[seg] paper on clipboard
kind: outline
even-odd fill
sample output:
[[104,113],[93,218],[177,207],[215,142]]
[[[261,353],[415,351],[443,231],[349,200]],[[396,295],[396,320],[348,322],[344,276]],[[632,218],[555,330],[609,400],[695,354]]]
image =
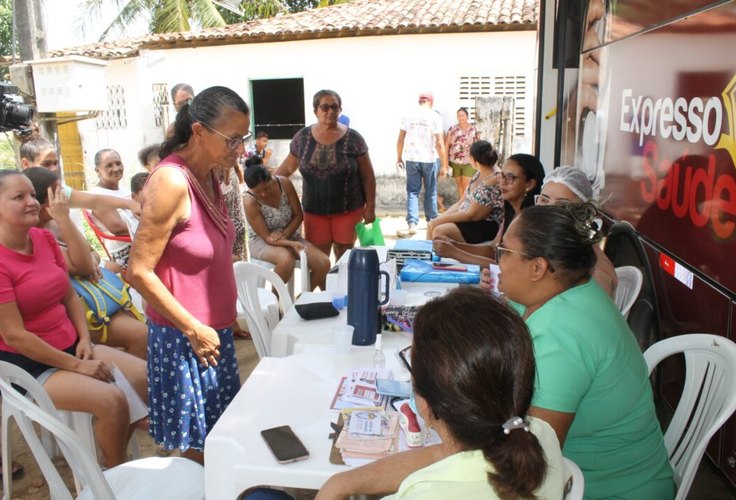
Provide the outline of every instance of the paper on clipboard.
[[133,423],[144,418],[148,415],[148,409],[145,403],[129,382],[121,370],[117,366],[113,365],[112,372],[114,379],[112,383],[122,391],[125,396],[128,403],[129,411],[130,423]]

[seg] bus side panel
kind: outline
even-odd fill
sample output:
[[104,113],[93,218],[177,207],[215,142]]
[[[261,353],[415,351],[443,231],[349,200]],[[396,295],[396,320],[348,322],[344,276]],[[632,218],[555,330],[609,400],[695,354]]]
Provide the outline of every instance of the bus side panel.
[[585,170],[607,199],[606,209],[614,218],[631,222],[643,237],[664,248],[678,259],[732,292],[736,292],[736,266],[724,265],[736,251],[736,60],[729,49],[736,46],[736,2],[730,2],[674,23],[583,54],[581,75],[578,87],[576,164]]

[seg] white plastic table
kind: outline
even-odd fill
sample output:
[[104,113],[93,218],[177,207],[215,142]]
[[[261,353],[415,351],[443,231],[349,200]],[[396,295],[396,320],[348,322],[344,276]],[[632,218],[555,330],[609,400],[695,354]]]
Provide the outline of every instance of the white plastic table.
[[[285,315],[273,331],[271,335],[271,357],[278,357],[288,356],[294,353],[296,344],[302,346],[310,344],[325,345],[333,344],[333,338],[332,327],[342,324],[347,324],[347,308],[343,309],[337,317],[315,320],[304,321],[292,307]],[[406,305],[411,306],[422,305],[433,296],[446,293],[448,289],[458,285],[443,283],[417,283],[405,288],[407,292]],[[331,301],[331,294],[327,292],[309,292],[301,295],[295,303],[302,304],[326,301]],[[384,332],[384,346],[393,339],[392,332]],[[411,343],[410,334],[406,334],[407,344]]]
[[[341,378],[352,369],[372,366],[373,347],[353,347],[350,354],[337,355],[333,346],[308,346],[303,353],[283,358],[263,358],[257,366],[206,439],[205,452],[205,475],[206,495],[207,499],[232,500],[249,487],[261,485],[317,489],[332,475],[347,468],[329,463],[331,423],[337,420],[338,412],[328,409]],[[260,435],[260,430],[289,424],[310,453],[309,459],[285,465],[278,464]],[[395,349],[385,349],[387,367],[397,371],[402,371]]]

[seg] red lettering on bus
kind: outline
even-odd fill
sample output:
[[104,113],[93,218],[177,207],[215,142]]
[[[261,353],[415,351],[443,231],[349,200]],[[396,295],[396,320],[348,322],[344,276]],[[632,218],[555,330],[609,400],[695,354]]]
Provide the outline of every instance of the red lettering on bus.
[[647,141],[643,149],[642,166],[643,178],[640,182],[641,198],[648,204],[655,204],[662,210],[671,211],[675,217],[682,219],[687,217],[695,227],[703,227],[709,224],[717,237],[724,239],[730,238],[736,230],[736,180],[732,175],[722,174],[716,177],[716,158],[714,154],[709,154],[707,167],[703,168],[687,164],[688,151],[683,152],[682,160],[672,163],[665,158],[660,160],[657,144],[652,141]]

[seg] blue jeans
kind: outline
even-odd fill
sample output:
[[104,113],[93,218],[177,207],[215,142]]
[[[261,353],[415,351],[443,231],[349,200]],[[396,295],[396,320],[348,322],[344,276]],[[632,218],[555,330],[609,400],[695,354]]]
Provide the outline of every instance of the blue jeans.
[[427,163],[407,161],[405,164],[407,176],[407,223],[417,224],[419,219],[418,206],[418,197],[424,183],[424,212],[425,216],[428,221],[437,217],[437,177],[438,169],[437,162]]

